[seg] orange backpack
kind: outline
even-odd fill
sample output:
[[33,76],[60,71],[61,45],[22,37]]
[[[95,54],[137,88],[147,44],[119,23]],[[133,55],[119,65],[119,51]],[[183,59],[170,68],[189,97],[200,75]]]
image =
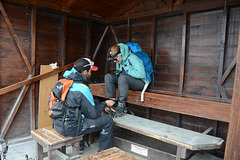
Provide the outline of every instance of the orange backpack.
[[55,119],[61,117],[63,117],[65,113],[66,109],[65,100],[67,94],[73,83],[73,80],[65,79],[60,79],[51,90],[51,92],[49,96],[48,107],[49,105],[49,111],[48,111],[50,118]]

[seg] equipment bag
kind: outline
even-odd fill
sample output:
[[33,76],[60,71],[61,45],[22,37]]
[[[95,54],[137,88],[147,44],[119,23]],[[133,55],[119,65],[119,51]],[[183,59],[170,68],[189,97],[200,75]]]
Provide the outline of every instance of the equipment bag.
[[48,113],[49,113],[50,118],[55,119],[61,117],[63,117],[65,113],[66,109],[65,100],[67,94],[73,83],[73,80],[64,79],[60,79],[51,90],[48,103],[49,109]]
[[132,42],[129,42],[125,44],[130,48],[132,52],[138,56],[143,62],[146,74],[146,82],[147,80],[150,84],[151,80],[151,73],[153,77],[153,81],[154,81],[153,68],[153,66],[150,58],[148,54],[142,50],[139,44],[137,43]]
[[148,54],[142,50],[139,44],[137,43],[131,42],[130,42],[126,43],[126,44],[134,54],[136,54],[143,62],[146,74],[146,82],[141,94],[141,101],[144,101],[144,94],[147,88],[151,81],[151,75],[152,73],[153,84],[154,82],[153,66],[151,60]]

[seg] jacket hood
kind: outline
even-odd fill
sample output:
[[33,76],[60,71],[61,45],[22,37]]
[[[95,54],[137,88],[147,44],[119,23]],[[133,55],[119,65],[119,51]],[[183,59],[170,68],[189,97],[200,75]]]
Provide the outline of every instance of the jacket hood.
[[74,67],[70,70],[65,71],[63,77],[67,78],[65,79],[70,79],[74,80],[74,82],[82,83],[88,86],[88,82],[86,76],[81,73],[79,73]]
[[122,43],[119,43],[118,46],[120,47],[120,51],[122,55],[122,60],[120,64],[124,64],[128,63],[127,60],[129,55],[129,51],[130,51],[128,46]]

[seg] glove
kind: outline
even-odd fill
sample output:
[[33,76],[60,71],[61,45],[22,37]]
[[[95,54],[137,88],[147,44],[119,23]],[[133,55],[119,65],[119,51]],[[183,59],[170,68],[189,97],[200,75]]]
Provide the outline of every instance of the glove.
[[127,75],[128,71],[123,71],[122,70],[121,75]]

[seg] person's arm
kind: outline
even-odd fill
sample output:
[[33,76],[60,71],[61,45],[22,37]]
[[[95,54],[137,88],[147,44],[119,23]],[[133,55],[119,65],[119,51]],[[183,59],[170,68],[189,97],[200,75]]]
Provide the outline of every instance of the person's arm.
[[142,60],[137,57],[138,56],[131,55],[130,57],[130,61],[129,59],[131,65],[127,66],[124,68],[126,73],[127,74],[135,78],[144,79],[146,76],[145,70]]
[[103,102],[95,101],[95,105],[92,104],[84,95],[85,94],[81,94],[81,103],[80,101],[81,105],[81,111],[87,118],[91,118],[93,119],[98,117],[101,116],[102,113],[105,109],[105,107],[111,107],[114,103],[113,101],[109,100],[107,100]]

